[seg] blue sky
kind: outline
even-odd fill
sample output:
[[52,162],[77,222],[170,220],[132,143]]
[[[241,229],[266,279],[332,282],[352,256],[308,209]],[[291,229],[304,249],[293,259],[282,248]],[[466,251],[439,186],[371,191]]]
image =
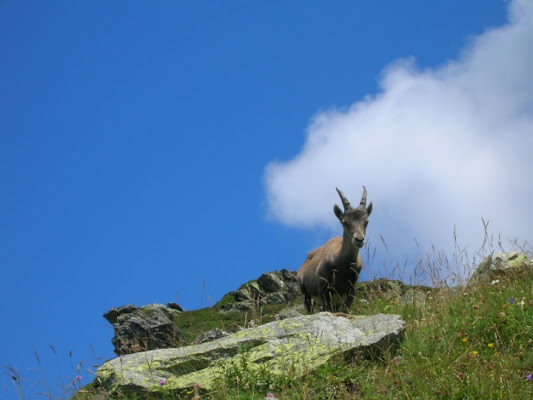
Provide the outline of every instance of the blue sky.
[[[90,366],[97,355],[112,358],[112,327],[101,317],[110,307],[176,301],[188,310],[211,305],[227,292],[267,271],[286,268],[296,271],[308,252],[341,231],[332,211],[338,185],[352,201],[358,201],[364,184],[375,207],[369,227],[369,243],[378,246],[383,235],[395,257],[417,255],[414,239],[446,248],[455,228],[461,242],[474,248],[483,236],[482,218],[490,221],[495,235],[527,241],[533,233],[530,222],[533,128],[533,2],[486,0],[335,2],[162,1],[158,2],[104,1],[16,1],[0,0],[0,289],[2,332],[0,364],[15,366],[24,378],[28,393],[48,390],[39,381],[43,376],[53,392],[62,377],[73,378],[79,360]],[[1,394],[16,399],[8,375],[1,374]],[[379,275],[370,264],[364,278]],[[34,348],[40,356],[41,368],[37,368]],[[82,368],[85,383],[92,376]]]

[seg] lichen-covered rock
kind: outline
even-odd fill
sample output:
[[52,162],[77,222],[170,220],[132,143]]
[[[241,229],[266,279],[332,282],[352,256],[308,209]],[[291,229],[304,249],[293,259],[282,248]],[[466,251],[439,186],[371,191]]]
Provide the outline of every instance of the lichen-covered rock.
[[211,342],[178,348],[156,350],[128,355],[108,361],[97,370],[95,382],[111,393],[134,391],[140,395],[156,390],[161,382],[165,382],[165,389],[179,394],[190,390],[196,385],[204,390],[210,390],[216,378],[223,375],[226,367],[233,362],[238,363],[244,355],[249,362],[249,368],[267,368],[274,374],[290,374],[295,377],[305,374],[326,363],[333,357],[342,356],[348,357],[356,351],[378,352],[400,340],[405,328],[405,322],[397,315],[356,316],[324,312],[319,314],[301,316],[274,322],[252,329],[244,330]]
[[176,347],[185,343],[185,339],[183,335],[173,323],[174,317],[181,312],[176,306],[169,307],[159,304],[152,304],[142,307],[137,307],[133,305],[129,305],[117,308],[113,308],[103,315],[113,326],[115,335],[112,341],[117,355],[122,355],[135,353],[143,351],[165,348]]
[[528,255],[522,252],[512,252],[508,253],[496,253],[485,258],[479,265],[474,272],[468,283],[471,286],[480,283],[484,283],[499,278],[504,275],[511,273],[518,273],[533,269],[533,260],[530,259]]

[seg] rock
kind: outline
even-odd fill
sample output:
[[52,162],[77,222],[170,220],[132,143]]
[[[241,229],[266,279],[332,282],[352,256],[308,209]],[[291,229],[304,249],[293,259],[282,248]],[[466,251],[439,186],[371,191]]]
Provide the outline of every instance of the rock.
[[229,333],[221,329],[216,328],[214,329],[209,331],[196,337],[193,343],[195,344],[199,344],[211,341],[216,340],[229,335]]
[[270,293],[278,291],[284,288],[285,284],[282,278],[280,278],[279,273],[274,272],[270,272],[262,275],[258,278],[257,282],[260,288],[263,292]]
[[173,302],[169,302],[168,304],[167,302],[167,307],[171,309],[176,310],[182,312],[184,311],[182,307],[178,304]]
[[148,350],[176,347],[185,343],[185,339],[183,335],[173,323],[174,317],[181,312],[175,308],[171,308],[158,304],[152,304],[142,307],[137,307],[130,305],[118,308],[113,308],[103,315],[113,325],[115,336],[112,340],[117,355],[122,355],[135,353]]
[[219,305],[220,311],[227,312],[236,310],[241,311],[268,304],[273,304],[286,303],[300,296],[300,292],[296,279],[296,272],[292,272],[286,269],[279,271],[267,272],[262,275],[256,280],[250,281],[240,286],[235,292],[231,292],[234,301],[228,301],[228,297],[224,296]]
[[136,310],[138,308],[137,307],[131,304],[128,305],[116,308],[112,308],[102,316],[112,324],[116,324],[119,316],[124,314],[128,314]]
[[400,298],[400,304],[405,305],[410,305],[423,306],[426,302],[428,294],[423,291],[415,289],[408,289]]
[[496,253],[485,258],[479,265],[474,272],[468,283],[470,286],[480,283],[484,283],[497,280],[501,277],[510,273],[518,273],[533,269],[533,261],[524,252],[512,252],[508,253]]
[[195,387],[208,391],[212,389],[216,378],[223,376],[225,370],[231,363],[238,364],[243,357],[249,360],[248,367],[255,369],[266,368],[274,374],[290,374],[296,378],[315,369],[324,364],[334,357],[342,356],[349,359],[355,354],[368,352],[374,354],[392,346],[402,338],[406,323],[397,315],[355,316],[323,312],[273,322],[248,330],[243,330],[217,340],[197,345],[168,349],[163,349],[128,355],[111,360],[102,365],[96,372],[95,383],[112,394],[133,392],[141,396],[158,389],[160,382],[165,381],[165,389],[179,396]]
[[295,297],[289,296],[287,293],[279,292],[268,293],[265,297],[262,298],[263,303],[266,304],[271,304],[286,303]]
[[255,301],[260,297],[261,291],[257,282],[258,281],[252,281],[243,285],[236,291],[235,295],[235,299],[237,302],[242,301]]
[[296,317],[301,315],[305,313],[305,310],[303,305],[297,305],[299,306],[294,306],[285,308],[279,311],[279,313],[275,315],[275,320],[279,321],[284,319]]
[[391,299],[399,297],[405,293],[404,285],[401,281],[395,280],[391,280],[384,278],[382,278],[367,282],[361,282],[356,284],[355,293],[356,296],[371,297],[375,296],[387,299]]

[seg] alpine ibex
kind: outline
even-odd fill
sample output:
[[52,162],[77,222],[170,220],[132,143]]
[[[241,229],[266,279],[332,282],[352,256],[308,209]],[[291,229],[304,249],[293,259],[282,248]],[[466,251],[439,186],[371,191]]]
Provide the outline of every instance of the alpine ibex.
[[313,313],[313,300],[320,301],[323,311],[336,312],[341,305],[343,311],[348,312],[354,298],[355,286],[362,268],[363,264],[359,251],[364,245],[366,228],[368,224],[368,218],[372,211],[372,202],[366,208],[366,200],[367,194],[366,189],[363,185],[363,194],[358,208],[353,208],[342,192],[336,188],[344,207],[344,212],[335,204],[334,213],[340,221],[344,230],[343,237],[334,237],[322,246],[310,252],[297,273],[297,279],[304,298],[304,305],[309,313]]

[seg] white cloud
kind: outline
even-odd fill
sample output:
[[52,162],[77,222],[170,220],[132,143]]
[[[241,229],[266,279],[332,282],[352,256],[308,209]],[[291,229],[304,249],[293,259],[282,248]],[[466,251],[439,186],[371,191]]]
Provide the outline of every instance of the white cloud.
[[460,244],[477,246],[483,238],[482,218],[490,221],[491,231],[504,237],[518,237],[523,241],[532,239],[533,170],[533,1],[515,0],[509,4],[509,24],[475,37],[458,59],[436,69],[420,70],[412,59],[396,61],[384,69],[380,83],[381,93],[357,102],[347,109],[318,112],[308,127],[306,141],[300,153],[287,162],[270,162],[265,171],[266,195],[271,216],[287,225],[306,227],[327,226],[339,231],[340,227],[332,212],[332,205],[339,202],[334,186],[341,188],[353,203],[359,202],[363,184],[367,187],[369,200],[374,201],[374,213],[369,231],[383,235],[390,244],[401,246],[414,238],[422,242],[446,246],[453,238],[453,230],[456,225]]

